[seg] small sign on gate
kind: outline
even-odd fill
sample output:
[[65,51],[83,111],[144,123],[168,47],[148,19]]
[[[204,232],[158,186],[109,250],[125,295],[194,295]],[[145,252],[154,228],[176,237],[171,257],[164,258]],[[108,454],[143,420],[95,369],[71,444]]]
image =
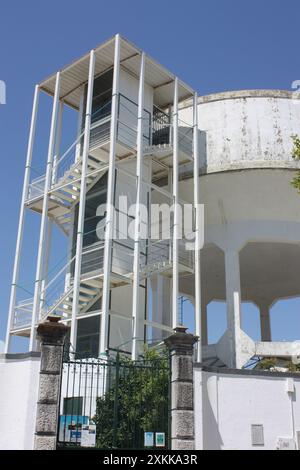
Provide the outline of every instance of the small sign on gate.
[[90,425],[83,425],[81,435],[81,446],[84,447],[95,447],[96,443],[96,425],[92,424],[88,424]]
[[165,447],[165,433],[163,432],[156,432],[155,436],[156,446],[157,447]]
[[144,447],[153,447],[154,445],[154,433],[152,432],[145,432],[144,435]]

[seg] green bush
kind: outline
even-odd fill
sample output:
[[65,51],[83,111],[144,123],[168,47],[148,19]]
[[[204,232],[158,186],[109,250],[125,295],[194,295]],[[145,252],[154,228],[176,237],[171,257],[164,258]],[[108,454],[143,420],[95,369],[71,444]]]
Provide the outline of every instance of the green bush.
[[133,362],[127,358],[121,357],[113,368],[115,372],[113,382],[105,394],[97,399],[95,420],[97,431],[97,447],[102,449],[115,448],[143,448],[144,432],[148,431],[168,433],[168,408],[169,386],[169,367],[166,352],[163,356],[154,350],[146,350],[143,361]]

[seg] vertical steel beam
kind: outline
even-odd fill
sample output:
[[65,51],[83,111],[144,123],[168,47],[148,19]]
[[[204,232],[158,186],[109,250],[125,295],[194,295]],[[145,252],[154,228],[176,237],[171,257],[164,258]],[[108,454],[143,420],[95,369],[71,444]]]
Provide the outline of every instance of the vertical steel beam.
[[193,102],[193,156],[194,164],[193,168],[194,176],[194,203],[195,225],[195,238],[194,259],[195,281],[195,333],[198,338],[197,343],[197,362],[201,362],[202,351],[201,350],[202,346],[201,335],[201,273],[200,254],[201,232],[200,199],[199,170],[198,139],[198,104],[197,106],[198,98],[197,94],[195,92]]
[[178,301],[179,281],[178,258],[178,242],[180,235],[179,231],[181,226],[179,219],[179,187],[178,182],[179,178],[178,165],[178,78],[176,77],[174,81],[174,92],[173,115],[173,120],[172,124],[173,130],[173,179],[172,184],[173,200],[174,216],[172,244],[173,252],[172,256],[173,264],[172,294],[172,327],[175,328],[178,322]]
[[[46,294],[46,287],[48,280],[48,275],[50,259],[51,251],[52,238],[53,226],[53,221],[49,217],[46,238],[46,248],[44,258],[44,272],[41,286],[40,307],[40,311],[45,306]],[[62,124],[64,104],[61,100],[59,103],[59,109],[58,113],[57,122],[55,142],[55,148],[54,152],[52,172],[51,179],[51,185],[55,184],[57,179],[57,166],[59,159],[60,148],[61,144],[62,132]]]
[[43,308],[45,307],[46,293],[46,287],[48,280],[48,275],[50,259],[51,252],[52,236],[53,226],[53,222],[50,218],[48,221],[46,239],[45,257],[44,266],[44,270],[43,279],[41,285],[40,306],[40,314],[42,309]]
[[74,280],[72,310],[72,316],[70,336],[70,341],[74,351],[76,349],[77,325],[77,317],[79,305],[80,281],[81,273],[82,251],[84,231],[84,222],[86,193],[86,186],[87,164],[89,152],[91,118],[93,94],[95,62],[95,51],[91,50],[90,55],[88,85],[85,121],[84,138],[82,160],[82,169],[80,191],[78,215],[78,220],[76,242],[76,251],[74,275]]
[[114,215],[113,207],[114,199],[115,177],[115,158],[117,133],[118,111],[119,82],[120,68],[120,37],[118,33],[115,38],[114,65],[113,79],[112,98],[111,113],[110,136],[109,166],[108,173],[107,202],[105,239],[104,252],[103,275],[103,285],[102,308],[100,338],[100,354],[104,354],[107,352],[108,344],[109,314],[110,286],[111,259],[112,255],[112,246]]
[[[83,130],[84,116],[83,117],[84,105],[84,90],[85,90],[84,86],[82,86],[79,107],[78,115],[77,128],[77,139],[82,134]],[[77,162],[80,157],[81,147],[81,137],[76,145],[75,160]]]
[[145,55],[143,52],[141,55],[139,83],[138,104],[137,144],[136,182],[136,196],[135,219],[135,229],[133,271],[133,301],[132,310],[133,332],[132,355],[132,360],[137,360],[139,355],[139,345],[138,341],[141,340],[141,329],[143,332],[143,325],[141,324],[139,298],[140,280],[139,276],[140,262],[141,210],[141,192],[143,173],[143,120],[144,98],[145,66]]
[[44,264],[45,240],[47,224],[49,193],[52,177],[52,168],[54,155],[56,135],[56,128],[59,105],[60,83],[61,75],[59,71],[56,75],[55,94],[54,93],[49,142],[48,151],[46,172],[44,189],[43,202],[39,241],[36,273],[32,317],[30,338],[29,351],[33,350],[35,346],[35,327],[38,317],[40,302],[40,298],[44,269]]
[[27,195],[30,178],[30,172],[32,159],[34,140],[39,97],[39,88],[37,84],[35,88],[30,128],[26,161],[24,178],[19,220],[15,254],[11,289],[9,307],[7,328],[5,344],[5,353],[9,353],[10,331],[12,327],[15,307],[17,286],[19,276],[20,260],[22,245],[24,228],[25,218],[25,203]]
[[52,184],[56,184],[55,183],[57,179],[57,167],[59,159],[60,150],[62,134],[62,125],[63,115],[64,103],[60,101],[59,105],[59,109],[57,123],[57,128],[55,144],[55,148],[53,161],[52,178]]

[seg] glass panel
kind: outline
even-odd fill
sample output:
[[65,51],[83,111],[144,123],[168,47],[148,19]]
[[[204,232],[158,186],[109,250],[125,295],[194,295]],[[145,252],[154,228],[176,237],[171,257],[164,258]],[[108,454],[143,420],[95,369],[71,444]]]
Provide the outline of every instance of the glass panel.
[[63,410],[63,414],[66,415],[76,415],[74,416],[82,415],[83,401],[83,397],[73,397],[69,398],[64,398]]
[[79,357],[98,357],[99,340],[100,328],[100,316],[98,315],[89,318],[85,318],[78,321],[77,338],[77,343],[76,352]]

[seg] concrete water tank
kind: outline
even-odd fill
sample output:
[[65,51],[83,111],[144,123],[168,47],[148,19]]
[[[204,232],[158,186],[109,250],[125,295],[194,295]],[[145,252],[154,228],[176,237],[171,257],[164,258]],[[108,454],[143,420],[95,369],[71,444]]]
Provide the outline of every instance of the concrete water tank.
[[[201,200],[205,207],[205,243],[202,253],[202,312],[203,358],[218,358],[228,366],[241,367],[254,355],[289,357],[295,354],[295,344],[290,342],[272,342],[272,333],[270,323],[270,308],[277,300],[300,296],[300,197],[290,183],[299,165],[292,157],[292,135],[300,133],[300,97],[293,92],[274,90],[245,90],[215,94],[199,98],[198,108],[201,137],[201,174],[200,178]],[[212,300],[227,301],[227,331],[217,344],[207,346],[207,306]],[[253,302],[260,310],[261,342],[254,341],[245,334],[241,318],[241,302]],[[181,197],[187,201],[193,201],[193,185],[189,183],[189,174],[187,170],[180,183]],[[180,291],[193,299],[194,285],[191,276],[180,280]],[[180,118],[187,122],[192,120],[192,108],[187,104],[180,112]]]

